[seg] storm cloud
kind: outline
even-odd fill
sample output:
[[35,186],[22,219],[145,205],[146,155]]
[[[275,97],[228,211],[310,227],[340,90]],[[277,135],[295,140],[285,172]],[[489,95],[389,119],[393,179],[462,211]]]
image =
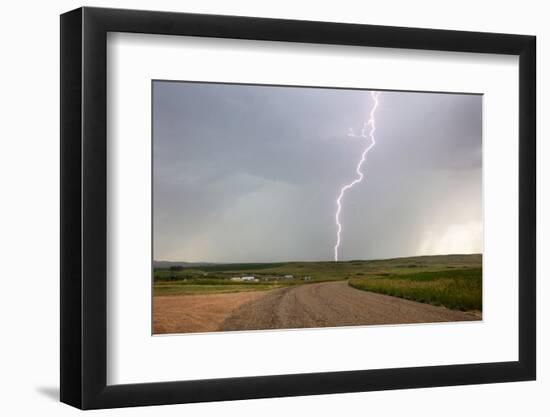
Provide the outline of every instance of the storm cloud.
[[[369,90],[263,86],[153,81],[153,231],[154,259],[159,260],[226,262],[251,262],[305,260],[332,260],[336,234],[335,201],[341,186],[355,179],[355,167],[366,144],[365,139],[348,137],[348,128],[360,129],[373,104]],[[342,259],[368,259],[429,254],[482,252],[482,95],[382,91],[376,117],[376,145],[369,153],[364,167],[365,179],[345,195],[342,214]]]

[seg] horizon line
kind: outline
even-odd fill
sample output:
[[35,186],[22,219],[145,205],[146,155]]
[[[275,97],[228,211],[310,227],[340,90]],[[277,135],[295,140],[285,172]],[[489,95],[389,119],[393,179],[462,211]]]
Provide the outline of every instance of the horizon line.
[[317,262],[338,263],[360,261],[373,261],[384,260],[401,259],[423,257],[452,256],[460,256],[483,255],[483,252],[472,252],[470,253],[455,253],[437,254],[415,255],[400,256],[384,258],[355,258],[347,260],[341,260],[337,261],[331,260],[293,260],[283,261],[285,260],[278,261],[272,260],[274,261],[194,261],[172,260],[164,260],[152,259],[153,262],[166,262],[175,263],[179,262],[183,263],[210,264],[236,264],[271,263],[310,263]]

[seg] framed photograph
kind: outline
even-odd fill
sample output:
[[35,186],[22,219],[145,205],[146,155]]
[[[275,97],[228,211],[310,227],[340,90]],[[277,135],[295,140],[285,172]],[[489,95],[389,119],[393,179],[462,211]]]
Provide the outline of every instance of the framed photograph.
[[61,402],[87,409],[533,380],[536,376],[536,254],[535,37],[531,36],[226,16],[93,8],[82,8],[61,15]]

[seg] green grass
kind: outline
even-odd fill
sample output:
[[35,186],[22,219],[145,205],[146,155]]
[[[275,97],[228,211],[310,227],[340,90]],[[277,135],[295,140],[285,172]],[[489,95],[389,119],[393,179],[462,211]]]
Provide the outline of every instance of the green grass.
[[226,293],[257,291],[263,291],[281,287],[282,285],[258,283],[250,283],[228,282],[214,284],[210,283],[198,283],[180,282],[160,283],[154,284],[154,296],[185,295],[203,294]]
[[374,276],[363,278],[354,278],[349,280],[349,285],[357,289],[375,292],[436,305],[442,305],[452,309],[463,310],[482,310],[482,268],[464,268],[462,269],[450,269],[403,274],[393,274],[386,276]]
[[436,271],[448,269],[460,269],[481,267],[481,254],[471,255],[451,255],[427,256],[374,260],[356,260],[340,262],[300,262],[266,263],[212,264],[199,267],[190,267],[177,271],[171,271],[167,269],[155,269],[154,274],[155,281],[206,278],[218,279],[241,275],[253,275],[259,278],[271,276],[280,276],[290,274],[298,277],[309,276],[314,280],[336,280],[352,278],[358,274],[368,275],[385,274],[407,274],[428,271]]
[[[437,286],[439,292],[447,292],[449,297],[460,298],[460,293],[479,293],[479,303],[481,307],[481,269],[482,257],[478,254],[472,255],[453,255],[427,256],[378,260],[356,260],[340,262],[300,262],[266,263],[212,264],[201,266],[186,267],[180,270],[173,270],[160,268],[154,270],[154,295],[170,295],[203,294],[263,290],[292,285],[298,285],[339,280],[350,280],[356,288],[367,285],[371,288],[380,288],[378,292],[391,291],[393,295],[447,305],[438,299],[431,300],[425,293],[434,293]],[[479,288],[467,290],[459,286],[470,282],[455,279],[461,274],[476,268],[479,270]],[[248,282],[230,281],[230,277],[252,275],[258,278],[261,282]],[[295,279],[280,279],[285,275],[293,275]],[[406,293],[396,287],[411,287]],[[452,277],[451,281],[441,281],[441,277]],[[302,280],[306,276],[310,276],[310,281]],[[438,276],[438,284],[431,282]],[[403,282],[396,282],[399,277]],[[457,300],[456,305],[462,305]],[[384,278],[389,281],[380,281]],[[429,275],[437,272],[437,275]]]

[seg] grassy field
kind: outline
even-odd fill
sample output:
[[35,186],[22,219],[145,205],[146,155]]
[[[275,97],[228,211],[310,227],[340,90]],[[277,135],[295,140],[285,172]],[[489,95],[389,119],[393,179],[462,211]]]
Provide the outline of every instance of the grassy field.
[[354,278],[349,281],[349,285],[358,289],[380,293],[435,305],[442,305],[452,309],[467,310],[482,310],[482,268],[469,268],[404,274],[394,274],[387,276],[375,276],[364,278]]
[[[342,262],[305,262],[226,264],[211,264],[200,266],[173,268],[159,268],[154,270],[154,296],[222,293],[265,290],[292,285],[303,285],[311,283],[340,280],[348,280],[353,287],[446,306],[457,309],[481,309],[481,271],[482,257],[478,254],[472,255],[448,255],[399,258],[380,260],[354,260]],[[231,281],[231,277],[254,276],[259,282]],[[292,274],[292,279],[283,277]]]
[[223,264],[184,268],[180,270],[154,269],[154,282],[167,280],[180,281],[184,279],[226,279],[234,276],[245,275],[252,275],[259,278],[281,276],[290,274],[299,277],[309,276],[313,279],[320,280],[348,279],[363,275],[398,274],[406,274],[414,272],[439,271],[449,269],[474,268],[480,268],[482,259],[478,253],[471,255],[448,255],[399,258],[380,260],[356,260],[337,262],[303,262],[236,264]]
[[190,284],[187,282],[176,281],[174,282],[164,282],[156,283],[154,287],[154,296],[181,295],[203,294],[222,293],[228,293],[254,291],[268,290],[280,287],[280,285],[259,283],[230,283],[224,282],[216,284],[205,284],[201,283],[195,284]]

